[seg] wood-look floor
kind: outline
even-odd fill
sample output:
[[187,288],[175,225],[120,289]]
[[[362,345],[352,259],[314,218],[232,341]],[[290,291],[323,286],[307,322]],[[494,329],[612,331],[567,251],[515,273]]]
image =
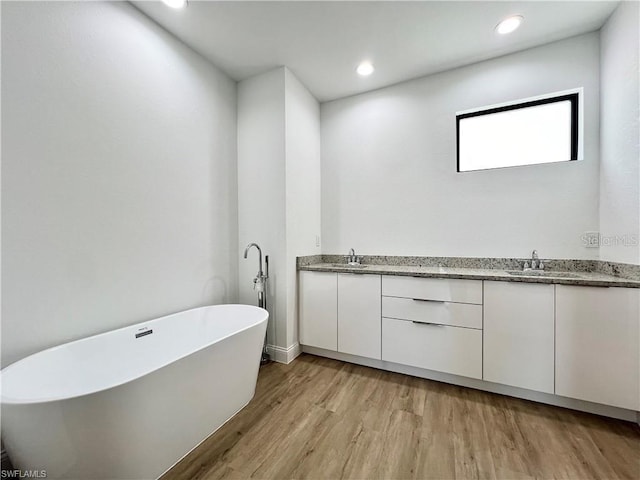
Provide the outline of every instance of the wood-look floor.
[[369,368],[309,355],[303,355],[289,365],[272,363],[261,368],[255,397],[248,406],[165,475],[162,480],[185,479],[426,479],[516,479],[520,478],[609,479],[640,479],[640,428],[635,424]]

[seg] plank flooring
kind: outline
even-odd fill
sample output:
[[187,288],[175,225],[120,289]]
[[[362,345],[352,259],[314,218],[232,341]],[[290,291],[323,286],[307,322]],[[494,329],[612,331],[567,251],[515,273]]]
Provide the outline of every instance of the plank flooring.
[[631,423],[393,373],[304,354],[289,365],[273,363],[261,368],[255,397],[249,405],[163,476],[162,480],[272,479],[522,479],[640,479],[640,427]]

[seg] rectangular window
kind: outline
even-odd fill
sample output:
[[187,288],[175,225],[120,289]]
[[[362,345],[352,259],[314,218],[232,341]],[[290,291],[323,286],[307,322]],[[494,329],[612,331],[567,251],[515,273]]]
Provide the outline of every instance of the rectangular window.
[[577,160],[579,143],[579,110],[580,90],[573,93],[553,94],[553,96],[539,97],[477,110],[458,113],[456,117],[457,127],[457,171],[461,172],[527,165]]

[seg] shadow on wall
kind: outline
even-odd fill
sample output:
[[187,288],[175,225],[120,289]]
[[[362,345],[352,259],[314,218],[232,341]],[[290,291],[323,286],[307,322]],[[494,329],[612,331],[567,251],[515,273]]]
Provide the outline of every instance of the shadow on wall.
[[225,303],[229,303],[230,299],[228,295],[228,287],[226,279],[220,276],[212,276],[205,283],[202,290],[202,297],[205,301],[207,305],[215,305]]
[[12,478],[10,475],[9,471],[15,470],[7,454],[3,450],[2,455],[2,457],[0,461],[0,475],[4,478]]

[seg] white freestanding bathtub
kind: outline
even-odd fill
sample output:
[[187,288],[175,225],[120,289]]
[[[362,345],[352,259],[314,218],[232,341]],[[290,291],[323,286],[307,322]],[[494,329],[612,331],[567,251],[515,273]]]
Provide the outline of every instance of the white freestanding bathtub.
[[91,479],[156,479],[246,405],[254,394],[268,315],[267,310],[245,305],[219,305],[193,309],[69,343],[34,354],[7,367],[1,371],[2,400],[2,439],[14,467],[24,470],[46,470],[48,478]]

